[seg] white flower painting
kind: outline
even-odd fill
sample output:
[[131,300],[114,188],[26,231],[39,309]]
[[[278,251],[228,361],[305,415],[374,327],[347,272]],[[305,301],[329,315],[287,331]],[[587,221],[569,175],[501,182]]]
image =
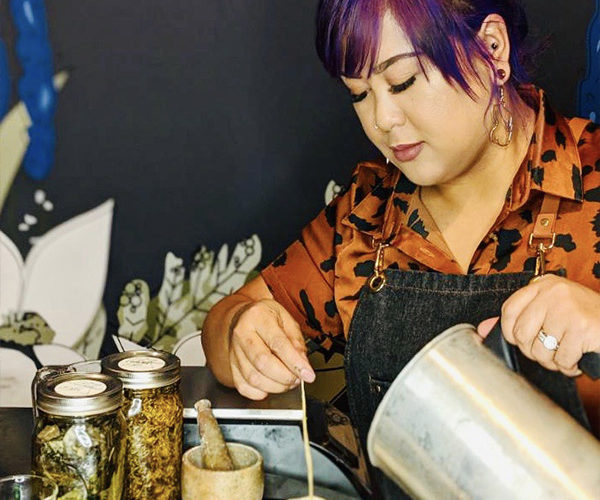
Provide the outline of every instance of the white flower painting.
[[38,239],[25,260],[9,237],[0,231],[0,338],[5,346],[0,348],[0,406],[31,406],[29,385],[38,366],[54,364],[63,364],[97,358],[106,328],[106,315],[102,306],[102,300],[107,274],[113,210],[113,200],[108,201],[53,228]]

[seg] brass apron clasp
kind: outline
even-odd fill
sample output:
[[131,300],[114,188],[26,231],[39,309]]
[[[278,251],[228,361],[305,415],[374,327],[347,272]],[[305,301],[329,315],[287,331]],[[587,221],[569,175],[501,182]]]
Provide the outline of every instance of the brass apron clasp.
[[[380,240],[377,245],[376,256],[373,275],[369,278],[368,283],[369,288],[371,292],[376,293],[380,291],[384,287],[386,283],[386,278],[383,269],[384,249],[390,245],[385,243]],[[373,241],[373,245],[376,243]]]

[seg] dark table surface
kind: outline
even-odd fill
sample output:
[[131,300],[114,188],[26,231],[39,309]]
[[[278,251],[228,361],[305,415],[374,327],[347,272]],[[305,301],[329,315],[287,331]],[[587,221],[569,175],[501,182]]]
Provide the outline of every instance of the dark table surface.
[[3,476],[22,473],[26,473],[30,470],[31,458],[31,436],[33,428],[33,416],[31,408],[0,408],[0,476]]
[[[206,398],[211,400],[214,412],[227,440],[245,442],[256,447],[265,457],[265,498],[276,499],[303,496],[306,486],[303,476],[303,454],[300,425],[302,415],[300,389],[279,395],[273,395],[262,401],[251,401],[244,398],[235,391],[220,385],[207,368],[183,367],[181,389],[184,406],[184,449],[197,444],[198,437],[193,406],[198,399]],[[31,439],[33,428],[33,413],[31,408],[5,408],[0,408],[0,476],[29,473],[31,464]],[[342,472],[327,455],[313,450],[313,458],[318,466],[315,470],[316,493],[335,500],[358,499],[353,486]],[[280,469],[282,463],[287,464],[283,473],[267,469]],[[319,470],[324,477],[319,487]],[[290,464],[290,457],[295,458],[298,464]],[[340,489],[331,489],[335,484]]]
[[[211,400],[216,417],[220,420],[226,419],[250,421],[258,419],[262,421],[298,421],[301,417],[301,401],[298,389],[285,394],[274,395],[262,401],[251,401],[241,396],[236,391],[220,385],[206,367],[183,367],[181,387],[185,411],[184,416],[193,421],[195,417],[194,402],[205,397]],[[0,476],[29,472],[31,460],[31,438],[33,427],[33,414],[31,408],[0,408]]]

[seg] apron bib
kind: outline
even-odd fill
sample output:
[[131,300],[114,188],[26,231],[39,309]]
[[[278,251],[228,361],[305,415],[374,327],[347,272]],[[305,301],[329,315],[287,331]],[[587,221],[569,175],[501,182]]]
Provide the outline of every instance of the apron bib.
[[[363,288],[351,324],[345,354],[345,369],[349,404],[352,422],[358,432],[362,449],[366,450],[367,434],[376,409],[393,380],[409,361],[431,340],[449,327],[466,322],[476,325],[484,319],[498,315],[505,300],[517,290],[527,285],[533,275],[529,273],[482,275],[449,275],[433,272],[385,270],[385,285],[376,293],[366,284]],[[546,369],[522,355],[518,349],[510,346],[515,352],[522,375],[589,429],[586,415],[578,395],[574,380]],[[379,470],[370,466],[367,458],[374,498],[397,499],[411,498]]]

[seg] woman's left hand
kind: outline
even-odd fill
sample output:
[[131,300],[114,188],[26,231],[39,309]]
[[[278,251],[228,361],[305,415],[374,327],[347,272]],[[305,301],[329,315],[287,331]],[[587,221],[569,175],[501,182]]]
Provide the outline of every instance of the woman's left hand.
[[[567,376],[575,376],[580,374],[577,364],[585,352],[600,352],[600,294],[584,286],[552,274],[548,274],[514,293],[503,305],[501,320],[503,335],[509,343],[517,345],[524,355],[550,370],[559,370]],[[553,350],[546,348],[538,336],[541,329],[546,335],[555,337],[558,342],[558,348]],[[487,335],[495,323],[495,317],[481,322],[477,330],[483,338]]]

